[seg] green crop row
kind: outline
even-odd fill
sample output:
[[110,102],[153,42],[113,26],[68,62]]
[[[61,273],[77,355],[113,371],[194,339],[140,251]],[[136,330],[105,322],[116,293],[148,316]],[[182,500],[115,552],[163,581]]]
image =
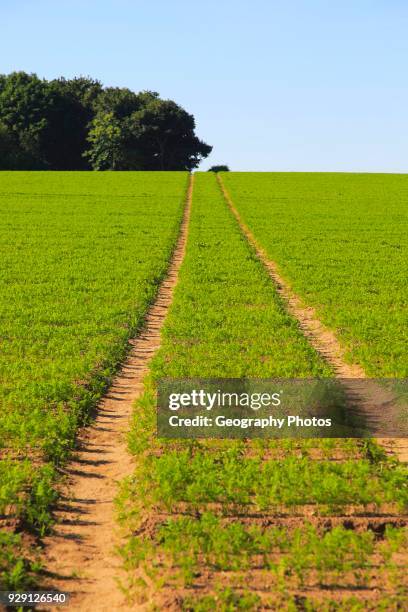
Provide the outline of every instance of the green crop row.
[[408,177],[404,175],[290,173],[222,173],[222,180],[243,220],[273,261],[277,263],[283,276],[307,304],[315,307],[318,315],[336,334],[347,350],[347,358],[351,361],[361,364],[369,376],[408,377],[408,344],[407,340],[408,318],[408,201],[407,197]]
[[[91,410],[106,389],[127,350],[127,341],[137,333],[164,274],[177,237],[183,210],[188,177],[186,173],[122,173],[93,175],[89,173],[2,172],[0,176],[0,280],[2,287],[0,298],[0,383],[0,522],[24,525],[40,534],[46,530],[52,520],[50,505],[55,499],[56,468],[67,459],[74,444],[77,428],[88,421]],[[11,560],[7,579],[7,566],[3,571],[5,583],[15,571]]]
[[[120,552],[128,572],[130,590],[144,598],[154,583],[156,590],[172,589],[180,608],[187,610],[216,610],[260,609],[275,586],[283,609],[367,610],[370,605],[364,594],[321,602],[298,592],[311,572],[316,584],[342,589],[351,574],[357,588],[368,590],[378,609],[398,609],[406,594],[403,562],[406,537],[404,529],[390,527],[397,514],[398,525],[403,523],[408,503],[407,468],[387,457],[375,442],[347,440],[252,440],[161,440],[156,437],[156,385],[163,377],[327,377],[334,372],[308,342],[277,293],[272,282],[228,208],[213,174],[196,174],[187,251],[162,337],[162,346],[153,361],[145,389],[135,411],[128,443],[137,465],[133,477],[124,482],[118,506],[130,538]],[[9,530],[26,526],[41,536],[50,524],[58,469],[69,456],[78,426],[88,423],[90,411],[107,388],[126,351],[128,338],[137,334],[164,273],[178,233],[187,181],[186,173],[0,173],[0,279],[2,284],[0,328],[0,516],[9,531],[0,531],[0,572],[2,588],[25,588],[34,584],[39,567],[35,549],[26,555],[26,539]],[[405,223],[404,177],[306,176],[292,175],[223,176],[243,217],[296,289],[336,331],[349,350],[348,357],[358,361],[373,375],[405,375],[404,308],[407,295],[401,276],[406,275],[405,240],[399,227]],[[318,529],[307,522],[308,515],[348,514],[352,523],[361,513],[381,513],[387,526],[383,534],[339,527]],[[299,517],[303,528],[271,526],[276,515]],[[260,598],[253,571],[267,572]],[[387,198],[389,217],[383,212]]]
[[[212,571],[239,572],[263,569],[271,571],[275,577],[274,583],[294,576],[298,585],[303,586],[312,572],[316,573],[319,585],[339,584],[344,573],[350,573],[359,586],[365,586],[368,570],[381,566],[381,571],[395,569],[395,560],[408,544],[408,535],[406,529],[387,528],[382,540],[376,541],[373,531],[358,532],[339,526],[322,533],[305,520],[302,526],[289,531],[283,527],[262,527],[256,524],[248,526],[238,521],[222,524],[220,518],[211,513],[205,513],[196,519],[183,517],[169,520],[158,527],[153,538],[146,540],[133,538],[122,552],[128,569],[138,567],[142,564],[155,570],[156,577],[167,567],[172,569],[166,579],[176,585],[181,580],[184,586],[192,586],[203,565]],[[157,553],[158,547],[162,555],[159,561]]]
[[8,533],[4,531],[0,531],[0,583],[5,590],[21,590],[35,586],[38,572],[41,567],[38,551],[32,551],[32,560],[26,559],[26,547],[20,534]]
[[[369,572],[380,550],[393,578],[393,590],[400,577],[400,569],[393,567],[393,553],[402,549],[405,536],[403,530],[387,528],[379,549],[370,530],[358,534],[341,527],[321,533],[307,526],[307,514],[378,512],[398,513],[405,510],[408,504],[407,469],[397,462],[387,460],[375,442],[339,441],[293,441],[163,440],[156,437],[156,385],[160,378],[217,377],[329,376],[332,372],[304,337],[297,323],[288,315],[267,273],[244,237],[223,198],[214,176],[196,174],[187,250],[172,304],[162,332],[162,345],[152,362],[144,393],[136,406],[129,441],[136,463],[135,474],[123,484],[118,503],[121,521],[129,531],[128,542],[120,551],[127,569],[129,594],[154,606],[153,582],[157,591],[172,591],[181,610],[223,610],[260,609],[255,583],[251,585],[251,557],[262,556],[261,567],[270,571],[273,567],[283,589],[286,576],[300,576],[309,568],[323,573],[337,571],[341,588],[342,572],[358,570],[361,580],[371,582]],[[271,518],[275,515],[297,514],[304,517],[304,530],[287,531],[247,526],[251,516]],[[232,569],[246,585],[246,591],[218,590],[218,585]],[[291,593],[281,601],[281,609],[300,609]],[[193,594],[203,588],[204,576],[208,592],[202,597]],[[315,609],[303,600],[301,609]],[[356,611],[363,600],[357,596],[355,601]],[[330,460],[338,452],[340,461]]]
[[280,376],[284,377],[331,376],[332,370],[309,344],[299,329],[298,323],[288,315],[263,266],[257,259],[225,205],[214,177],[196,173],[193,197],[193,209],[189,232],[189,246],[180,273],[180,279],[163,334],[163,347],[154,365],[155,376],[181,377],[185,376],[210,377],[261,377]]
[[407,470],[401,465],[372,464],[368,459],[335,462],[328,460],[313,461],[308,458],[288,457],[278,460],[261,460],[257,458],[242,457],[232,448],[221,453],[211,452],[211,446],[192,454],[190,449],[169,450],[160,457],[153,456],[146,460],[145,467],[149,474],[149,481],[145,483],[136,481],[135,486],[152,505],[171,510],[181,502],[187,502],[191,508],[199,510],[212,502],[235,507],[251,505],[253,510],[263,511],[278,506],[316,505],[327,508],[332,512],[347,505],[379,506],[388,502],[397,504],[401,510],[408,508]]
[[226,612],[244,611],[249,612],[262,612],[266,610],[285,610],[289,612],[337,612],[386,612],[399,612],[403,610],[406,602],[405,598],[398,595],[384,596],[371,600],[363,601],[357,596],[348,596],[339,600],[331,599],[329,595],[323,599],[290,594],[285,592],[277,592],[272,596],[262,598],[247,589],[218,588],[215,594],[195,597],[189,596],[184,599],[181,609],[185,612]]

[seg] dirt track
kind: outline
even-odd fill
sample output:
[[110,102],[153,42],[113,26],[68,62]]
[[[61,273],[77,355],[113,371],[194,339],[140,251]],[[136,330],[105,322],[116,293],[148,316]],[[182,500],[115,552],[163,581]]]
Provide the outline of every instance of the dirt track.
[[[56,514],[57,524],[54,535],[46,538],[46,568],[51,574],[48,586],[73,593],[68,610],[109,610],[130,609],[115,580],[121,577],[120,561],[113,548],[121,542],[115,518],[114,503],[118,481],[132,473],[132,460],[127,451],[126,437],[133,404],[143,390],[143,380],[148,370],[150,360],[160,346],[160,332],[170,305],[180,266],[184,256],[192,198],[193,180],[191,178],[184,216],[177,245],[167,275],[160,288],[156,301],[148,313],[145,326],[141,334],[131,342],[132,347],[127,360],[107,395],[101,403],[94,423],[80,434],[78,454],[68,468],[68,480]],[[313,309],[305,307],[280,275],[276,265],[269,260],[248,229],[243,224],[227,192],[219,179],[225,198],[246,236],[267,268],[290,313],[295,316],[308,339],[333,367],[338,377],[353,379],[365,379],[365,373],[359,366],[347,364],[344,359],[344,352],[335,335],[318,320]],[[395,450],[401,459],[408,459],[407,441],[399,448],[399,440],[394,440]]]
[[[227,203],[247,239],[253,247],[257,255],[264,265],[273,281],[277,291],[286,305],[288,311],[298,322],[301,329],[311,344],[325,359],[332,367],[337,377],[345,380],[346,389],[353,398],[357,398],[360,402],[362,409],[366,409],[370,417],[370,409],[374,413],[380,413],[392,403],[393,399],[390,393],[386,392],[373,382],[371,385],[367,378],[366,373],[359,365],[347,363],[344,356],[345,352],[334,333],[319,320],[313,308],[305,305],[299,296],[295,294],[290,285],[282,276],[276,263],[271,260],[265,251],[260,245],[251,231],[242,220],[219,174],[216,175],[220,188]],[[387,437],[379,440],[387,452],[394,453],[400,461],[408,462],[408,439]],[[367,382],[361,383],[365,378]],[[356,379],[354,383],[352,379]]]
[[143,330],[138,337],[132,340],[129,355],[108,393],[98,407],[97,415],[92,425],[84,429],[79,436],[77,454],[67,469],[68,478],[56,514],[57,524],[54,533],[45,539],[46,553],[45,566],[50,575],[48,588],[72,592],[68,610],[98,611],[128,609],[124,596],[118,587],[117,580],[120,575],[120,561],[113,549],[120,541],[115,515],[114,501],[119,481],[132,473],[132,459],[127,450],[126,436],[134,402],[143,390],[143,379],[147,373],[150,360],[160,346],[160,332],[171,302],[179,271],[185,252],[192,198],[193,180],[191,175],[186,200],[186,205],[177,244],[166,276],[159,289],[156,300],[148,312]]

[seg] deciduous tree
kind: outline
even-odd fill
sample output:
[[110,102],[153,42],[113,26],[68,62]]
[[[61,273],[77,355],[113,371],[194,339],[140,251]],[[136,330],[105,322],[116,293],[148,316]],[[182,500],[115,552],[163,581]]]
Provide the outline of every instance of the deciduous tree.
[[157,92],[147,91],[136,93],[127,88],[103,88],[100,82],[89,77],[69,79],[60,78],[49,82],[32,74],[16,72],[7,75],[0,75],[0,168],[28,169],[75,170],[91,169],[102,170],[192,170],[211,152],[211,147],[196,136],[194,117],[171,100],[161,100]]

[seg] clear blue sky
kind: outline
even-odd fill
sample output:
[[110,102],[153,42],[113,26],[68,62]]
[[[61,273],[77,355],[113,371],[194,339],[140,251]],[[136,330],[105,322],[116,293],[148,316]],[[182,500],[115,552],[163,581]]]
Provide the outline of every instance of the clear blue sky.
[[92,75],[107,85],[127,86],[135,90],[151,89],[178,102],[196,117],[198,135],[215,147],[211,157],[201,165],[204,170],[212,163],[228,163],[233,170],[365,171],[408,172],[408,1],[402,0],[172,0],[1,0],[0,72],[23,70],[45,77]]

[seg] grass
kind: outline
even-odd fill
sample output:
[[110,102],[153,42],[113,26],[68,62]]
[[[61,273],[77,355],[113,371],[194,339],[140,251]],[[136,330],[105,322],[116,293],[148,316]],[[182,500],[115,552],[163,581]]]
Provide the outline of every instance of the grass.
[[137,333],[164,274],[177,237],[183,209],[187,182],[187,173],[80,173],[2,172],[0,176],[0,267],[1,291],[0,416],[0,517],[42,535],[53,521],[49,506],[55,501],[56,468],[65,462],[74,444],[77,428],[88,421],[93,407],[106,389],[116,369],[126,353],[128,339]]
[[318,315],[336,334],[347,350],[347,360],[360,364],[370,377],[408,377],[408,344],[407,340],[408,318],[406,306],[408,298],[408,202],[406,195],[408,187],[408,177],[404,175],[289,173],[222,173],[222,179],[241,217],[273,261],[277,263],[283,276],[307,304],[315,307]]
[[[398,556],[405,546],[405,530],[388,524],[379,543],[374,531],[363,524],[359,533],[352,531],[362,515],[402,516],[407,508],[407,470],[397,462],[388,460],[375,442],[344,440],[295,441],[159,440],[155,433],[155,385],[161,377],[217,377],[330,376],[331,370],[306,341],[296,322],[287,314],[265,270],[242,235],[221,194],[214,176],[196,174],[191,223],[186,253],[171,309],[164,325],[162,346],[152,362],[144,394],[136,406],[129,444],[137,465],[133,477],[124,482],[118,504],[120,519],[129,533],[128,543],[120,550],[128,575],[127,590],[138,604],[173,599],[182,610],[260,610],[266,597],[272,590],[281,601],[270,605],[284,609],[317,609],[312,596],[303,594],[314,584],[331,590],[346,604],[352,600],[356,610],[369,606],[364,594],[350,599],[347,589],[366,588],[380,605],[380,598],[374,593],[377,556],[382,554],[383,568],[378,578],[384,593],[384,602],[400,602],[404,571],[398,564]],[[309,524],[309,517],[335,516],[348,516],[351,527],[327,527],[322,531]],[[276,518],[298,517],[303,527],[265,528],[264,523]],[[264,584],[253,571],[255,567],[266,576]]]

